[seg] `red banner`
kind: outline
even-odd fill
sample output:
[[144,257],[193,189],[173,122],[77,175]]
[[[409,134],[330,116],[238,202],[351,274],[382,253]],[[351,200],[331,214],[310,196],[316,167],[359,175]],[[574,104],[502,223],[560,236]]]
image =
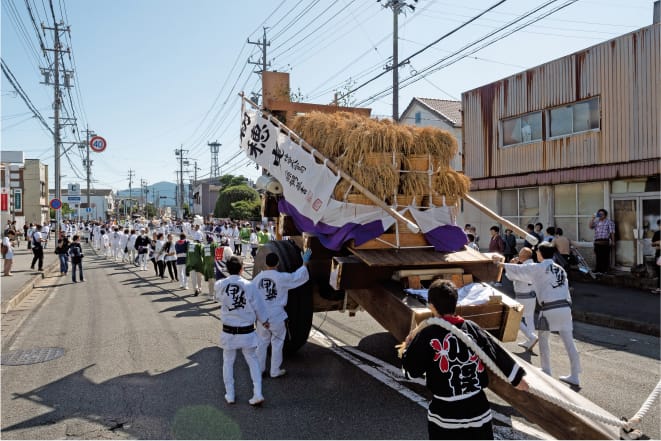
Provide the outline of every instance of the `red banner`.
[[8,211],[9,209],[9,196],[8,194],[4,192],[0,194],[0,211]]

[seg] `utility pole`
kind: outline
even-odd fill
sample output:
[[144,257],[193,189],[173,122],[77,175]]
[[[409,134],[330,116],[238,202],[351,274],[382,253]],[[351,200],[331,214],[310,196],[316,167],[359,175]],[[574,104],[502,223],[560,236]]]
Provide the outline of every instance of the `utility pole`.
[[133,214],[132,213],[132,184],[133,178],[135,175],[135,171],[131,169],[128,171],[129,191],[129,203],[130,201],[129,215]]
[[211,182],[220,175],[220,168],[218,162],[218,157],[219,149],[222,144],[216,141],[208,144],[211,151],[211,167],[210,174]]
[[267,46],[270,46],[270,42],[267,42],[266,35],[266,30],[269,27],[263,27],[263,37],[262,41],[253,42],[247,39],[247,43],[257,45],[261,47],[262,51],[262,60],[257,62],[253,62],[250,58],[248,61],[249,64],[261,65],[262,69],[259,71],[253,71],[260,74],[265,71],[266,71],[269,66],[270,68],[270,64],[267,60]]
[[188,166],[188,160],[184,157],[189,151],[181,148],[179,149],[175,149],[175,154],[179,159],[179,190],[177,204],[178,217],[183,219],[184,192],[183,175],[183,167],[184,165]]
[[[70,49],[62,49],[60,41],[60,32],[69,30],[69,28],[64,26],[63,22],[58,23],[54,21],[54,27],[48,27],[42,24],[42,30],[52,30],[54,34],[54,48],[44,48],[44,51],[54,51],[53,66],[42,70],[45,77],[45,84],[50,84],[49,80],[51,68],[53,69],[54,101],[53,107],[54,107],[54,153],[55,168],[54,172],[55,190],[55,198],[61,201],[61,188],[60,151],[61,140],[60,137],[60,109],[61,103],[60,78],[60,61],[62,52],[68,53]],[[55,239],[59,239],[61,225],[61,210],[57,209],[56,214]],[[68,87],[69,78],[67,78],[64,85]]]
[[[408,4],[406,0],[387,0],[383,5],[384,8],[391,8],[393,12],[393,58],[392,62],[393,80],[393,98],[392,117],[394,122],[398,122],[399,118],[399,78],[398,71],[399,67],[398,52],[398,17],[401,12],[406,13],[406,8],[410,8],[411,12],[415,10],[415,6]],[[416,3],[419,0],[412,0]],[[377,0],[377,2],[381,2],[381,0]]]
[[141,186],[141,198],[143,199],[143,203],[144,213],[146,217],[147,215],[147,184],[148,184],[147,180],[143,179],[142,178],[140,182]]
[[91,167],[92,163],[90,160],[90,137],[95,135],[94,131],[90,131],[87,125],[85,130],[86,136],[86,141],[85,145],[86,151],[86,158],[84,161],[86,172],[86,203],[87,207],[86,212],[86,219],[89,223],[91,210],[90,197]]

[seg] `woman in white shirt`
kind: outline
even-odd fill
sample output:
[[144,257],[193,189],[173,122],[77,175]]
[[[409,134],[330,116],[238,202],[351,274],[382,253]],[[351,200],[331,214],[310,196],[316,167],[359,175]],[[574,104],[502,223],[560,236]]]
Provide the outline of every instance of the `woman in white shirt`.
[[2,256],[4,260],[4,269],[3,276],[12,276],[11,269],[13,261],[14,249],[13,251],[12,241],[15,237],[15,233],[12,229],[7,232],[7,236],[4,236],[2,240],[3,250],[6,246],[6,251]]
[[156,241],[154,247],[154,258],[156,262],[157,268],[157,274],[161,279],[165,278],[164,274],[165,268],[165,257],[166,253],[164,249],[165,243],[167,243],[163,239],[163,233],[157,233],[156,236]]
[[167,234],[167,240],[164,246],[165,259],[165,264],[167,267],[171,281],[178,281],[178,278],[176,264],[177,257],[173,238],[173,234]]

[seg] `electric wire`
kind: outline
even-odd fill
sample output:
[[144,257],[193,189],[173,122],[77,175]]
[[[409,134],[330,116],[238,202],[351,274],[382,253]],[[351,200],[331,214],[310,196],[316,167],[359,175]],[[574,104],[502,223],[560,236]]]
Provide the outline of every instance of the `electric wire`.
[[[458,26],[443,35],[431,43],[399,62],[397,67],[404,65],[414,57],[420,54],[434,45],[447,38],[494,9],[508,0],[500,0],[500,1]],[[396,67],[392,66],[378,75],[362,83],[346,93],[338,98],[341,99],[349,96],[389,72]],[[558,0],[550,0],[549,3],[552,3]]]
[[14,89],[23,100],[27,106],[47,130],[54,136],[54,132],[49,126],[44,118],[25,92],[18,81],[13,74],[3,59],[1,59],[1,65],[3,73]]
[[[471,51],[461,55],[461,53],[482,42],[500,32],[535,14],[549,5],[556,2],[558,0],[551,0],[523,14],[516,19],[501,27],[464,46],[451,54],[439,60],[401,81],[399,86],[400,90],[430,74],[422,75],[428,72],[432,73],[457,62],[466,57],[538,21],[574,3],[579,0],[570,0],[564,4],[538,16],[506,33],[501,35]],[[392,90],[392,86],[374,94],[368,98],[359,101],[358,105],[364,105],[371,103],[387,94]],[[437,68],[442,63],[454,57],[459,57]]]

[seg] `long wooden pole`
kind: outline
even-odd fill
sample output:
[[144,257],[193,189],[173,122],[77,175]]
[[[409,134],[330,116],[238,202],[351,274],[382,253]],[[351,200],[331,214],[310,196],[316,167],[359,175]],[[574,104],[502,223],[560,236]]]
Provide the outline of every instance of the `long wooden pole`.
[[388,213],[392,217],[406,224],[408,229],[414,233],[418,233],[421,229],[417,224],[406,218],[389,206],[375,195],[355,180],[326,157],[319,152],[312,146],[272,115],[264,110],[259,108],[258,104],[247,98],[241,93],[242,100],[248,103],[256,109],[261,111],[269,120],[288,133],[290,137],[295,138],[302,147],[317,159],[323,162],[324,165],[342,178],[348,181],[352,186],[378,206]]
[[525,230],[513,223],[499,215],[469,195],[465,194],[462,198],[473,205],[485,214],[493,219],[498,221],[511,229],[523,238],[533,245],[537,245],[538,239],[534,235],[530,234]]

